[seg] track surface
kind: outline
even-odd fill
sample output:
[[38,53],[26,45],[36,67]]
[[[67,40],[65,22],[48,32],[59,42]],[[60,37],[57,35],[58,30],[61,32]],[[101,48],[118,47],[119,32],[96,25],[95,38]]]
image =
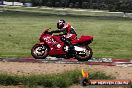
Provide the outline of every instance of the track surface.
[[50,57],[45,58],[47,59],[37,59],[37,60],[33,58],[11,58],[3,59],[5,58],[0,58],[0,61],[5,62],[26,62],[41,63],[50,63],[65,64],[80,64],[95,65],[100,65],[115,66],[120,66],[129,67],[127,66],[131,67],[132,65],[132,60],[130,59],[125,59],[111,58],[93,58],[89,60],[84,62],[78,61],[76,59],[72,58],[68,59],[60,58]]

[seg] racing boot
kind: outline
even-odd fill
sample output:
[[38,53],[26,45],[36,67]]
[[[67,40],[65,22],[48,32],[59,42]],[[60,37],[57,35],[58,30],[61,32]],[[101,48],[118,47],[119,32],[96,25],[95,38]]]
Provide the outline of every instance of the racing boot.
[[61,39],[63,42],[69,46],[68,51],[69,54],[74,54],[75,52],[74,46],[70,41],[70,40],[62,36]]
[[71,44],[70,46],[69,44],[68,53],[72,54],[76,54],[75,53],[74,45]]
[[68,47],[68,53],[71,54],[75,54],[75,51],[74,46],[68,39],[66,40]]

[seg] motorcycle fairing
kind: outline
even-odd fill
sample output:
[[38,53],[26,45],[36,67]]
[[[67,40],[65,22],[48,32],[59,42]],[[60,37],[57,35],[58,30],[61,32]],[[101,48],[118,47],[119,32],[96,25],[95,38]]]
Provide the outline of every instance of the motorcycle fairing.
[[[65,54],[68,52],[65,52],[64,47],[65,46],[64,41],[63,43],[60,39],[60,36],[58,35],[53,36],[48,34],[42,34],[40,38],[41,43],[43,41],[45,41],[44,44],[47,44],[49,48],[49,55],[56,55]],[[89,41],[90,41],[94,38],[91,36],[81,36],[81,37],[70,42],[73,44],[77,44],[82,43]]]
[[72,44],[75,44],[87,42],[91,42],[93,39],[93,37],[91,36],[81,36],[81,37],[77,39],[72,41]]
[[61,41],[60,40],[60,36],[48,36],[44,38],[43,38],[45,42],[49,47],[50,51],[49,49],[49,55],[54,55],[65,54],[67,53],[63,51],[64,47],[64,43]]

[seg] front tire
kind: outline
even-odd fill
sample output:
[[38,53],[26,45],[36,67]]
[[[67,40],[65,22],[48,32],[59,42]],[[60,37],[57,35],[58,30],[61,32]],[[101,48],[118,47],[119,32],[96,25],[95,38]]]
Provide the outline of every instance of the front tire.
[[[88,61],[90,58],[91,60],[91,58],[93,54],[92,49],[88,46],[84,47],[86,48],[86,51],[84,52],[76,52],[75,57],[78,61]],[[81,53],[83,54],[80,54]]]
[[31,55],[36,59],[45,59],[48,55],[48,47],[45,45],[36,44],[32,47],[31,51]]

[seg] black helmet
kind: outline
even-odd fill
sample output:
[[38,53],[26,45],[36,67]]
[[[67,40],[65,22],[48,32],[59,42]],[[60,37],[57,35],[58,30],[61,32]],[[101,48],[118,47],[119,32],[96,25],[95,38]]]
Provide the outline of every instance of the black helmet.
[[57,24],[57,28],[60,29],[64,27],[65,22],[66,21],[62,19],[60,20],[59,20]]

